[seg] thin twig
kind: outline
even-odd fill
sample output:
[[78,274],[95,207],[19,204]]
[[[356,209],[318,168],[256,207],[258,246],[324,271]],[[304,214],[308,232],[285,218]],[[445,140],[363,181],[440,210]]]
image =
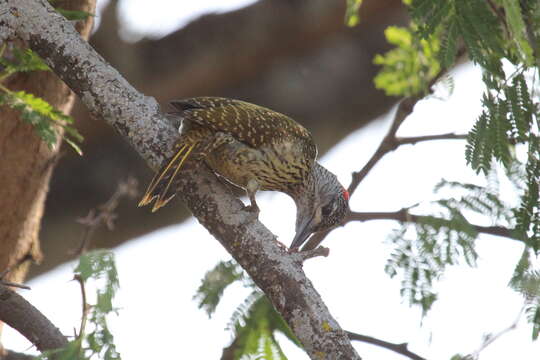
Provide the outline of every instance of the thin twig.
[[363,342],[378,346],[395,352],[414,360],[427,360],[423,357],[422,357],[415,353],[408,350],[408,344],[406,343],[396,344],[372,337],[359,334],[348,331],[346,331],[349,339]]
[[[390,128],[376,151],[366,165],[358,172],[354,172],[352,181],[348,189],[351,196],[360,183],[379,160],[389,152],[394,150],[401,145],[415,142],[400,142],[396,136],[396,134],[400,127],[408,116],[412,113],[416,103],[425,97],[420,95],[406,97],[401,100],[394,115],[394,117]],[[427,87],[429,93],[432,93],[432,86],[438,81],[447,73],[447,69],[443,69],[430,81]],[[430,135],[431,139],[425,139],[428,140],[437,140],[441,139],[441,136],[448,139],[456,139],[455,134]],[[458,58],[462,57],[465,53],[465,49],[463,48],[458,50]],[[402,141],[407,138],[401,138]]]
[[377,149],[373,155],[360,171],[352,173],[352,181],[348,188],[350,195],[354,193],[360,183],[384,155],[394,150],[400,145],[397,141],[395,136],[399,128],[406,118],[412,113],[414,106],[421,98],[419,97],[407,97],[400,102],[398,106],[392,123],[390,128]]
[[88,313],[91,307],[87,302],[87,298],[86,294],[84,281],[80,275],[76,274],[74,276],[74,280],[78,282],[80,286],[81,291],[82,303],[82,314],[80,328],[78,335],[78,338],[81,339],[84,335],[84,330],[86,326]]
[[0,280],[0,284],[1,284],[5,286],[14,287],[27,290],[31,290],[32,289],[28,286],[23,284],[11,282],[3,280]]
[[[422,136],[412,137],[397,137],[396,134],[400,127],[408,116],[412,113],[416,103],[425,97],[421,95],[407,96],[400,101],[396,111],[390,128],[375,152],[361,170],[352,174],[352,180],[348,188],[348,191],[351,197],[359,185],[378,162],[387,154],[402,145],[413,144],[424,141],[454,139],[464,139],[467,135],[456,134],[452,133]],[[301,251],[315,249],[332,230],[327,230],[312,235]],[[448,69],[443,69],[430,81],[427,87],[429,93],[432,93],[432,87],[438,81],[448,72]],[[458,50],[456,63],[459,63],[466,53],[466,49],[463,47]],[[344,221],[341,225],[345,225]]]
[[517,326],[525,309],[525,304],[520,310],[516,318],[510,325],[499,332],[493,335],[486,336],[483,341],[483,342],[480,346],[475,352],[471,354],[471,359],[478,359],[481,352],[494,342],[507,333],[517,328]]
[[0,355],[0,360],[34,360],[37,358],[34,356],[22,353],[15,352],[10,350],[7,350],[7,352],[4,356]]
[[[352,221],[388,220],[395,220],[404,223],[404,222],[415,223],[426,223],[435,220],[439,223],[447,222],[450,228],[452,224],[451,221],[438,217],[427,215],[419,215],[411,214],[407,208],[392,212],[350,212],[346,219],[345,223]],[[485,226],[473,224],[469,225],[479,233],[481,233],[498,236],[509,238],[519,241],[523,241],[519,234],[505,227],[497,226]]]
[[1,272],[0,273],[0,279],[4,279],[7,274],[23,264],[28,261],[32,261],[35,259],[28,253],[16,261],[16,263],[9,266]]
[[411,137],[396,137],[396,142],[397,140],[398,145],[405,145],[409,144],[413,145],[419,142],[437,140],[446,140],[463,139],[467,139],[467,134],[444,133],[446,134],[431,135]]
[[84,232],[81,237],[81,241],[79,247],[72,254],[79,256],[85,252],[89,247],[91,238],[100,225],[103,224],[110,230],[114,230],[114,221],[117,217],[116,210],[122,197],[126,196],[130,198],[134,198],[138,195],[137,186],[137,180],[132,177],[128,177],[128,179],[119,183],[115,191],[109,200],[95,209],[90,210],[86,217],[77,219],[77,222],[85,226]]
[[14,287],[22,289],[31,290],[29,286],[18,283],[11,282],[3,279],[7,276],[8,272],[9,273],[26,262],[34,260],[34,259],[30,254],[26,254],[15,263],[10,266],[9,266],[1,272],[0,273],[0,284],[2,284],[6,286]]

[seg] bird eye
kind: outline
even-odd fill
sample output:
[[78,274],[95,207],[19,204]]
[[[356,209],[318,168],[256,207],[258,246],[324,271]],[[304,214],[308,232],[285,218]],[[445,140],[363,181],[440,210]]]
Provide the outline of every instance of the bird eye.
[[330,203],[322,207],[321,212],[323,217],[325,217],[329,216],[332,212],[334,207],[332,203]]

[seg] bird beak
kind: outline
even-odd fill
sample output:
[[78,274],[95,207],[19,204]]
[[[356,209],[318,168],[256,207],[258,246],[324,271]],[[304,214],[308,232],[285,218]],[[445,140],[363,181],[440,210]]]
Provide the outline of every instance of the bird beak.
[[291,244],[290,249],[296,249],[300,247],[307,239],[312,233],[311,229],[311,225],[313,218],[311,217],[305,220],[297,227],[295,236]]

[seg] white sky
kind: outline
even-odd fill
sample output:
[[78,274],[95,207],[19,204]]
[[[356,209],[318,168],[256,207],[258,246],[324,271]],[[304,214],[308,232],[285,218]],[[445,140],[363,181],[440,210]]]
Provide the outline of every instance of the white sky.
[[[119,7],[120,13],[120,18],[124,26],[120,34],[125,39],[135,41],[144,35],[152,38],[163,36],[176,29],[185,25],[194,19],[208,13],[220,13],[233,10],[244,7],[255,2],[256,0],[156,0],[151,1],[122,0]],[[97,2],[101,8],[109,0]]]
[[[332,249],[329,257],[312,259],[305,263],[305,270],[333,314],[344,329],[394,342],[408,342],[411,350],[429,359],[448,359],[456,353],[466,354],[474,351],[481,345],[483,334],[499,332],[513,322],[522,306],[522,298],[506,286],[523,248],[514,241],[483,235],[478,242],[479,259],[477,268],[458,266],[451,267],[438,286],[440,298],[422,324],[419,310],[409,308],[399,297],[399,279],[389,279],[383,270],[390,249],[385,237],[398,225],[390,220],[364,223],[352,223],[333,232],[323,243]],[[184,223],[160,230],[115,249],[121,284],[116,304],[121,308],[119,316],[111,319],[118,348],[124,359],[131,360],[154,358],[181,359],[187,358],[218,359],[224,346],[229,344],[232,335],[224,329],[233,311],[248,293],[238,284],[228,289],[213,318],[208,320],[205,312],[198,309],[192,298],[204,274],[219,261],[231,258],[202,226],[192,219]],[[425,143],[403,147],[385,157],[371,172],[351,199],[351,209],[358,211],[390,211],[434,198],[432,187],[441,179],[482,182],[464,163],[464,140]],[[480,110],[481,78],[479,69],[468,66],[461,69],[456,77],[454,94],[447,100],[431,99],[420,102],[398,135],[419,135],[450,132],[466,133]],[[73,264],[67,264],[30,282],[32,290],[21,293],[68,335],[80,325],[80,294],[77,284],[71,281]],[[387,130],[390,117],[349,135],[320,161],[337,175],[344,184],[348,184],[352,172],[360,169],[371,155]],[[287,245],[293,237],[295,210],[292,200],[280,193],[260,193],[257,198],[262,211],[260,219]],[[531,328],[523,318],[519,327],[501,338],[481,353],[480,359],[505,359],[536,360],[540,351],[540,344],[531,342]],[[364,359],[396,360],[404,357],[378,347],[352,342]],[[8,328],[3,341],[7,348],[27,352],[30,343]],[[289,359],[308,359],[307,355],[284,340],[284,350]],[[137,2],[131,1],[129,7],[133,17],[150,23],[134,9]],[[153,1],[152,7],[161,8]]]

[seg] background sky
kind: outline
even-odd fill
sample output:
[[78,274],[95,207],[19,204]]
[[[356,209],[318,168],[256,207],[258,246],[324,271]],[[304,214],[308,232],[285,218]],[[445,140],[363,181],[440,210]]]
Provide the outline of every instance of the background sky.
[[[508,288],[507,284],[522,250],[520,243],[502,238],[482,235],[477,244],[479,256],[478,267],[452,266],[437,286],[440,298],[426,318],[422,319],[419,310],[405,305],[399,295],[399,278],[391,279],[384,273],[384,266],[391,249],[385,238],[398,224],[391,221],[373,221],[364,223],[352,223],[331,233],[323,244],[331,249],[330,257],[307,260],[304,269],[334,316],[344,329],[398,343],[408,342],[411,350],[428,359],[448,359],[456,353],[471,353],[480,347],[484,334],[499,332],[514,322],[523,304],[521,296]],[[211,320],[192,299],[205,273],[221,260],[229,260],[230,256],[204,228],[192,219],[178,225],[165,228],[115,249],[121,288],[115,304],[121,308],[119,316],[110,318],[118,349],[124,359],[177,358],[218,359],[224,346],[229,344],[232,334],[225,329],[232,313],[249,292],[236,283],[227,292]],[[465,166],[463,140],[431,142],[402,147],[383,158],[362,183],[351,199],[351,208],[356,211],[391,211],[437,198],[431,190],[441,178],[483,184],[484,180]],[[480,111],[481,75],[480,70],[467,64],[455,72],[455,88],[452,96],[432,97],[419,103],[398,134],[403,137],[451,132],[466,133]],[[22,291],[23,295],[68,335],[79,326],[81,303],[79,287],[72,280],[74,264],[66,264],[30,282],[31,291]],[[149,2],[124,1],[121,10],[130,30],[160,36],[206,11],[225,11],[227,5],[235,8],[253,1],[181,1],[182,11],[162,11],[174,1]],[[352,172],[360,169],[373,153],[386,132],[393,113],[350,135],[321,159],[322,164],[338,175],[343,184],[349,184]],[[283,194],[266,192],[258,195],[260,218],[285,244],[290,244],[294,231],[295,208],[293,201]],[[538,359],[540,345],[531,341],[531,329],[523,316],[517,329],[506,334],[482,352],[479,359]],[[354,341],[357,350],[364,359],[404,359],[399,354]],[[31,344],[12,330],[7,328],[4,339],[6,348],[26,352]],[[289,359],[309,359],[303,352],[284,339],[284,350]]]

